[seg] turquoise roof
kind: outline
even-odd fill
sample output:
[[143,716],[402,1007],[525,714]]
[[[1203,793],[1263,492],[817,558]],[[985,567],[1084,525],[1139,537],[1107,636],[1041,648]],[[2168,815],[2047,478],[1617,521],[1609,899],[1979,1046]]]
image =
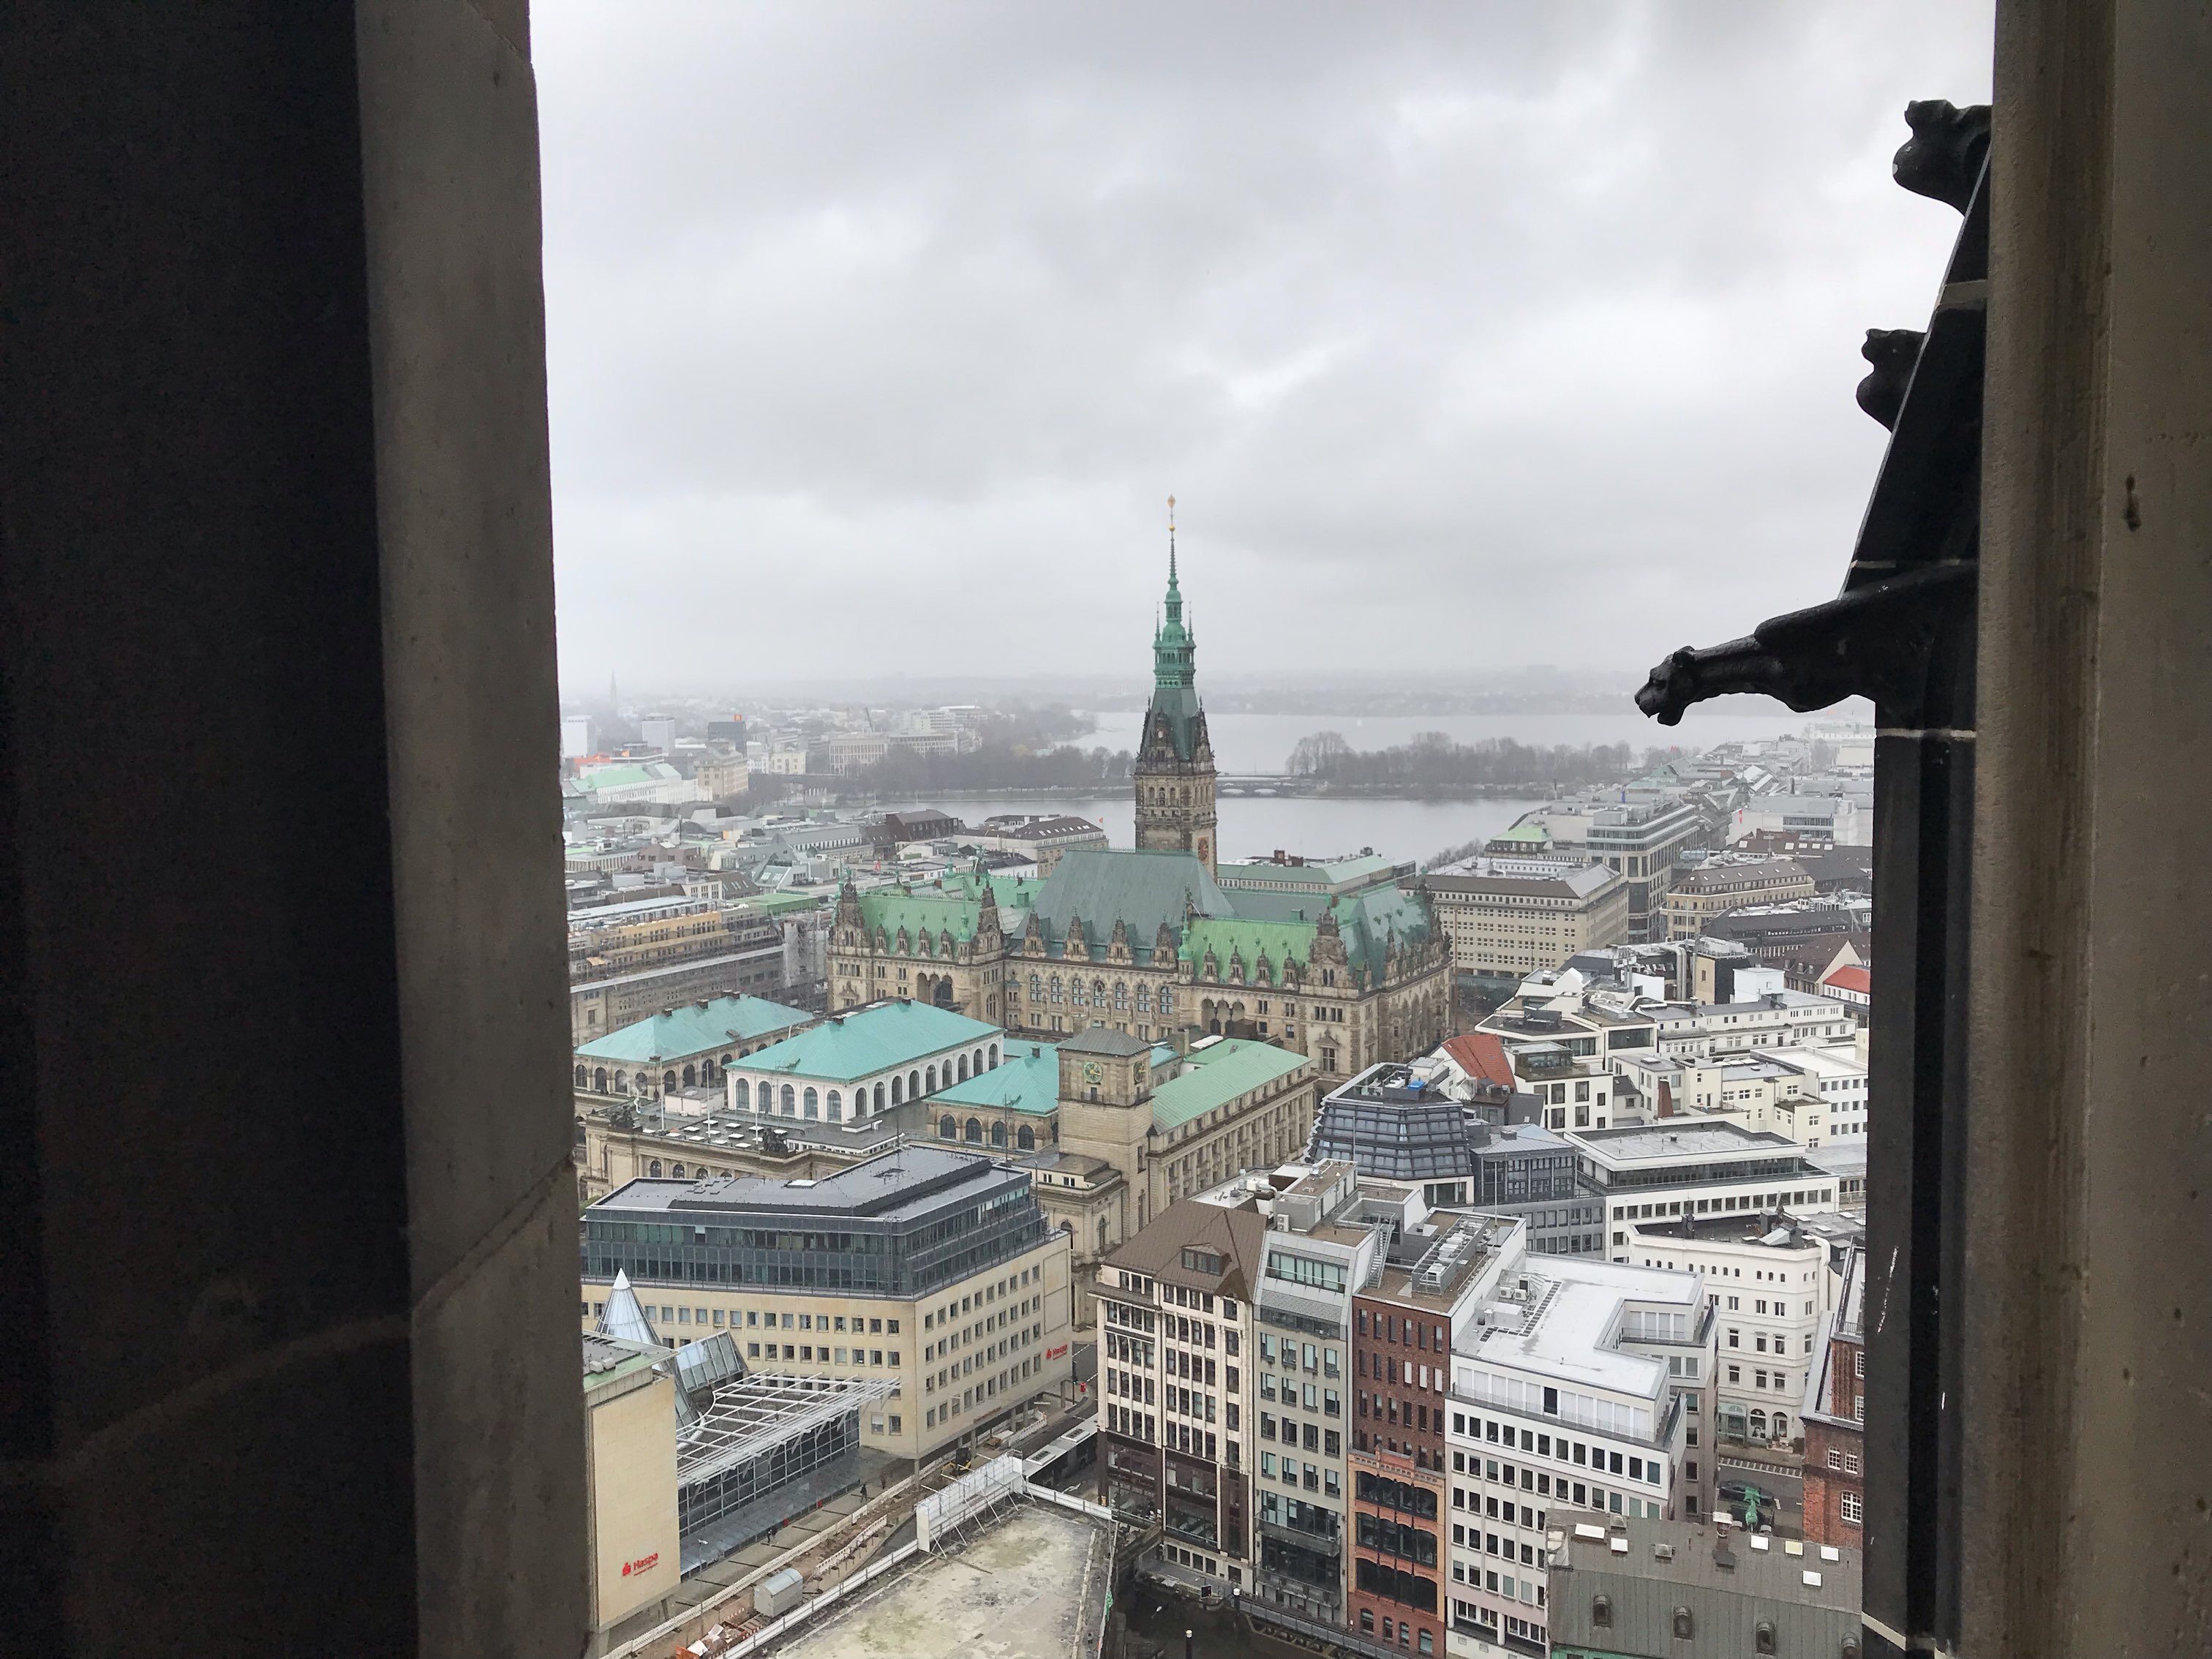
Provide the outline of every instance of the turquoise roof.
[[1420,895],[1394,883],[1341,897],[1333,908],[1351,963],[1356,969],[1364,965],[1370,981],[1381,977],[1388,944],[1394,937],[1401,947],[1427,939],[1431,927],[1430,914]]
[[973,1042],[1004,1040],[1000,1027],[920,1002],[891,1000],[837,1017],[748,1056],[739,1069],[835,1081],[857,1080]]
[[1254,1040],[1224,1038],[1192,1050],[1186,1058],[1183,1073],[1155,1089],[1152,1103],[1155,1127],[1163,1131],[1175,1128],[1224,1105],[1242,1094],[1274,1082],[1310,1062],[1305,1056]]
[[1234,907],[1197,857],[1188,853],[1091,848],[1067,849],[1042,885],[1031,909],[1044,929],[1047,945],[1057,955],[1071,920],[1080,919],[1093,956],[1103,956],[1116,920],[1126,923],[1132,955],[1139,962],[1150,959],[1160,925],[1179,933],[1190,909],[1201,915],[1233,914]]
[[1241,953],[1246,979],[1255,981],[1260,957],[1264,953],[1269,962],[1272,979],[1279,982],[1285,963],[1294,961],[1303,965],[1310,957],[1317,927],[1310,923],[1225,917],[1195,920],[1186,930],[1179,954],[1182,961],[1202,967],[1207,951],[1213,951],[1219,976],[1229,977],[1232,955]]
[[760,1038],[801,1026],[817,1016],[757,997],[723,997],[674,1008],[624,1026],[577,1048],[580,1058],[633,1063],[678,1059]]
[[951,1105],[1005,1108],[1042,1117],[1055,1110],[1058,1101],[1059,1073],[1057,1045],[1008,1038],[1004,1049],[1005,1058],[1001,1065],[928,1096],[929,1102]]

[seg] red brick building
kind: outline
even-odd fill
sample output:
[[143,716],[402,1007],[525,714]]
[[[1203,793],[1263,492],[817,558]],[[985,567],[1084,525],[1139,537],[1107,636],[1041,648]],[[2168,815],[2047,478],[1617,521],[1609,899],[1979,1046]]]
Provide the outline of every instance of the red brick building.
[[1473,1306],[1474,1279],[1424,1291],[1408,1267],[1394,1262],[1366,1291],[1353,1297],[1352,1358],[1355,1399],[1350,1462],[1352,1530],[1347,1620],[1364,1638],[1419,1656],[1445,1652],[1448,1607],[1444,1589],[1445,1431],[1450,1382],[1450,1348],[1459,1310]]
[[1808,1542],[1857,1548],[1863,1547],[1864,1353],[1862,1323],[1866,1257],[1863,1249],[1852,1251],[1836,1313],[1823,1327],[1820,1364],[1810,1370],[1801,1414],[1806,1441],[1803,1486],[1803,1526]]

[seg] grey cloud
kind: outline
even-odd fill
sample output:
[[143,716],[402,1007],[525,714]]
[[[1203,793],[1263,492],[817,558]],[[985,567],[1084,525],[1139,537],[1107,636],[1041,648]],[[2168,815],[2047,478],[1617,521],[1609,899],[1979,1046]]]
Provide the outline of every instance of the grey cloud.
[[1288,672],[1318,654],[1345,672],[1393,671],[1403,645],[1358,661],[1360,641],[1419,641],[1444,664],[1578,663],[1631,676],[1671,646],[1826,595],[1838,576],[1882,435],[1851,404],[1860,331],[1919,317],[1956,219],[1887,182],[1905,100],[1987,96],[1988,6],[1794,2],[1787,6],[538,6],[533,13],[544,147],[549,314],[564,674],[744,683],[854,667],[943,672],[971,651],[978,672],[1140,672],[1159,566],[1161,496],[1178,493],[1204,672]]

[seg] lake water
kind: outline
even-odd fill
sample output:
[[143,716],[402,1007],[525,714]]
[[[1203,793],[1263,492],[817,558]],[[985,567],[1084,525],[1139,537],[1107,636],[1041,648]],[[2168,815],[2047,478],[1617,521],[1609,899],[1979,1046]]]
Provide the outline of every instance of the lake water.
[[[1492,836],[1540,800],[1505,799],[1455,801],[1423,801],[1398,799],[1231,797],[1218,802],[1219,852],[1224,860],[1264,856],[1278,848],[1314,858],[1354,853],[1365,846],[1390,859],[1426,861],[1445,848]],[[932,798],[934,804],[972,825],[999,813],[1066,813],[1100,823],[1114,847],[1133,845],[1133,799],[1125,793],[1113,795]]]
[[[1820,715],[1796,714],[1764,698],[1731,697],[1692,710],[1673,728],[1644,718],[1625,696],[1619,713],[1440,714],[1373,717],[1207,712],[1208,728],[1218,769],[1225,773],[1279,773],[1299,738],[1323,730],[1338,731],[1358,750],[1376,750],[1407,744],[1418,732],[1437,731],[1462,743],[1506,737],[1533,746],[1627,744],[1640,756],[1648,747],[1705,749],[1723,743],[1765,738],[1797,732],[1816,721],[1872,717],[1855,703]],[[1135,751],[1144,717],[1141,709],[1096,712],[1096,733],[1069,740],[1083,747]]]

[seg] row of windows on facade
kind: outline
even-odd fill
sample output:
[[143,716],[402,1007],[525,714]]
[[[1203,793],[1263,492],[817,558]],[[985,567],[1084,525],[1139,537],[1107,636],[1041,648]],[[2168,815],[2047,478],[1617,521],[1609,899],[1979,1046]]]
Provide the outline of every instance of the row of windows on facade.
[[1033,1358],[1024,1359],[998,1376],[984,1379],[943,1405],[928,1408],[926,1413],[926,1426],[933,1428],[981,1405],[1041,1371],[1042,1361]]
[[[1433,1632],[1426,1628],[1418,1629],[1418,1644],[1409,1645],[1409,1638],[1416,1633],[1413,1627],[1402,1619],[1395,1620],[1389,1614],[1380,1619],[1380,1633],[1383,1644],[1387,1645],[1392,1642],[1395,1624],[1396,1645],[1402,1650],[1417,1652],[1422,1655],[1432,1655],[1437,1651]],[[1358,1614],[1359,1627],[1363,1636],[1372,1637],[1377,1630],[1376,1615],[1373,1608],[1361,1608]]]
[[[1565,1436],[1543,1433],[1503,1420],[1452,1412],[1453,1434],[1619,1476],[1658,1485],[1663,1474],[1660,1461],[1595,1446]],[[1499,1480],[1498,1465],[1492,1461],[1486,1471],[1475,1466],[1482,1461],[1477,1455],[1454,1451],[1454,1470]],[[1513,1465],[1508,1463],[1504,1484],[1514,1485]],[[1533,1488],[1525,1469],[1519,1482],[1523,1490]]]

